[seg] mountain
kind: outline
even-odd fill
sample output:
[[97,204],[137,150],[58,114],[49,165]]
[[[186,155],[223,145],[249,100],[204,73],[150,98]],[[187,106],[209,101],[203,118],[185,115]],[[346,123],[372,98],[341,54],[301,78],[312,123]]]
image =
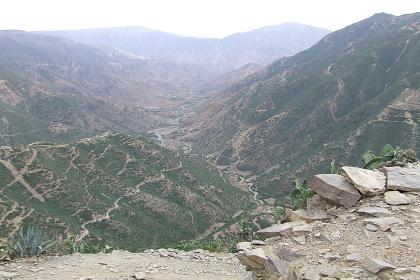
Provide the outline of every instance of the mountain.
[[[196,66],[188,65],[162,60],[143,59],[111,48],[105,50],[77,43],[67,39],[19,31],[0,31],[0,144],[19,144],[42,140],[51,141],[73,140],[107,131],[112,131],[136,134],[146,131],[165,121],[167,110],[174,114],[183,109],[188,110],[196,100],[200,98],[198,94],[203,84],[221,74]],[[185,103],[189,104],[187,109],[182,107]]]
[[104,134],[104,135],[86,139],[70,144],[60,144],[38,143],[16,147],[0,147],[0,229],[0,239],[13,235],[22,224],[42,225],[50,235],[66,236],[75,235],[77,240],[94,244],[107,243],[113,247],[135,250],[171,244],[182,239],[192,239],[203,233],[214,224],[226,221],[249,202],[248,194],[229,185],[226,180],[217,170],[198,158],[188,159],[181,155],[167,150],[143,139],[117,134]]
[[250,176],[254,174],[254,185],[264,197],[275,196],[282,199],[294,176],[307,178],[313,174],[329,172],[329,165],[332,159],[349,164],[359,164],[362,153],[367,149],[378,150],[387,143],[420,150],[420,13],[401,15],[378,14],[326,36],[311,48],[292,57],[281,59],[234,85],[186,122],[182,136],[184,140],[192,142],[194,152],[205,154],[219,165],[227,166],[231,171]]
[[113,47],[147,58],[162,59],[191,64],[196,64],[220,71],[231,71],[250,63],[267,64],[279,58],[292,55],[309,47],[330,31],[320,28],[294,23],[285,23],[278,25],[266,27],[247,32],[234,34],[221,39],[184,37],[160,31],[147,29],[142,27],[124,27],[80,30],[70,31],[51,31],[42,33],[50,35],[66,37],[79,42],[91,45]]

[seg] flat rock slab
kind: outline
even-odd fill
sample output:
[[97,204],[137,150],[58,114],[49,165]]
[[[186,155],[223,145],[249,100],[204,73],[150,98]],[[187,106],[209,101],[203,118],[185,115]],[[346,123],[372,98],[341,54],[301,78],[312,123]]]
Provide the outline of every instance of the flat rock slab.
[[387,188],[391,190],[410,191],[416,191],[420,192],[420,168],[413,168],[391,167],[385,167],[381,169],[386,175],[388,179]]
[[382,172],[374,170],[369,170],[355,167],[343,166],[342,169],[344,173],[344,177],[357,189],[364,195],[369,196],[374,196],[386,192],[386,176]]
[[392,205],[406,205],[411,203],[411,200],[407,195],[403,194],[398,191],[387,191],[384,195],[384,200],[387,204]]
[[361,207],[357,212],[363,215],[371,216],[376,217],[385,217],[392,216],[393,214],[392,212],[385,208],[377,207]]
[[391,229],[392,226],[397,225],[401,225],[405,223],[400,219],[395,217],[383,217],[379,218],[372,218],[363,220],[364,224],[371,224],[379,227],[382,231],[386,231],[390,229]]
[[262,238],[268,238],[278,236],[290,236],[293,232],[293,227],[298,226],[300,226],[306,224],[304,221],[297,221],[293,222],[289,222],[281,224],[277,224],[257,231],[257,235]]
[[337,205],[343,206],[347,208],[351,208],[357,204],[361,197],[360,193],[348,182],[347,182],[343,176],[334,174],[320,174],[315,176],[311,182],[310,188],[316,193],[331,203]]
[[382,271],[389,269],[395,269],[396,267],[386,262],[379,259],[371,258],[367,258],[362,261],[362,266],[367,270],[372,273],[376,274]]
[[327,213],[321,210],[315,211],[308,211],[303,209],[299,209],[294,211],[293,211],[290,216],[290,221],[295,221],[302,220],[308,223],[312,223],[317,220],[326,222],[330,220],[331,218]]

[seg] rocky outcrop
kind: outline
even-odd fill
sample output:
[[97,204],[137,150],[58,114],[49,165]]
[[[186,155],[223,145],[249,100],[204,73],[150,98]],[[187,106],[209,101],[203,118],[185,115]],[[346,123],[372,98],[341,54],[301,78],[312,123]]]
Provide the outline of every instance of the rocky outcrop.
[[360,193],[349,183],[345,179],[343,176],[332,174],[320,174],[315,176],[314,177],[310,186],[313,191],[318,194],[325,199],[334,204],[348,208],[354,206],[361,197]]
[[[311,188],[316,194],[313,198],[308,199],[307,208],[293,211],[287,211],[287,221],[258,231],[258,236],[265,239],[265,245],[253,245],[249,243],[238,247],[237,257],[253,272],[252,279],[288,280],[351,279],[386,279],[409,280],[420,279],[420,191],[414,191],[419,182],[416,178],[419,169],[410,168],[392,169],[394,179],[389,180],[390,170],[381,174],[378,170],[369,172],[347,167],[345,176],[326,174],[316,175],[312,181]],[[404,184],[408,192],[402,193],[393,189]],[[258,266],[247,264],[258,254]],[[403,182],[397,182],[396,169],[403,178]],[[392,186],[384,184],[388,181]]]

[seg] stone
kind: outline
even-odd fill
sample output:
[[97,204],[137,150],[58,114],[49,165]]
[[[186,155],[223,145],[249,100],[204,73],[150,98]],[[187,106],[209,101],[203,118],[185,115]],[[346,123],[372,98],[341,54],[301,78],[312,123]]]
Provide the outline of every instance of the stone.
[[147,279],[147,274],[142,272],[136,272],[133,276],[134,279],[139,280],[147,280],[148,278]]
[[302,234],[311,233],[313,231],[313,227],[314,227],[313,223],[309,224],[306,224],[295,226],[292,228],[292,230],[293,235],[298,235]]
[[349,183],[345,179],[343,176],[334,174],[320,174],[315,176],[311,182],[310,187],[313,191],[331,203],[336,205],[343,206],[347,208],[351,208],[357,204],[361,197],[360,193]]
[[331,242],[331,243],[337,241],[341,238],[341,234],[340,231],[336,230],[331,232],[325,233],[322,234],[322,238],[326,241]]
[[385,208],[377,207],[361,207],[357,212],[361,214],[376,217],[383,217],[392,216],[393,214],[392,212]]
[[251,243],[252,245],[257,246],[262,246],[266,245],[266,242],[265,242],[261,240],[252,240]]
[[0,271],[0,277],[4,278],[2,279],[7,279],[12,278],[18,275],[15,273],[3,271]]
[[381,170],[386,174],[387,178],[387,189],[393,190],[408,191],[413,191],[420,192],[420,168],[413,168],[391,167],[383,167]]
[[351,262],[360,262],[364,260],[364,258],[361,254],[357,253],[351,253],[346,256],[346,261]]
[[365,228],[367,228],[365,229],[372,232],[376,232],[378,229],[375,225],[371,224],[366,224]]
[[369,170],[355,167],[345,166],[342,167],[343,175],[350,183],[364,195],[369,196],[373,196],[381,194],[386,191],[386,176],[382,172],[374,170]]
[[291,235],[293,231],[293,227],[303,225],[306,223],[303,221],[296,221],[294,222],[288,222],[281,224],[277,224],[257,231],[257,235],[262,238],[268,238],[278,236],[289,236]]
[[396,267],[386,262],[379,259],[373,258],[367,258],[362,261],[362,266],[368,271],[372,273],[376,274],[382,271],[389,269],[395,269]]
[[[264,267],[268,274],[272,276],[273,275],[279,277],[287,276],[289,272],[290,262],[289,262],[282,260],[275,256],[268,256],[268,260],[265,263]],[[268,277],[264,278],[268,280]]]
[[404,205],[409,204],[411,203],[411,199],[407,196],[406,195],[401,193],[398,191],[387,191],[384,195],[384,200],[387,204],[392,205]]
[[363,223],[366,224],[371,224],[379,227],[382,231],[386,231],[390,229],[392,226],[396,225],[400,225],[404,224],[404,222],[398,218],[394,217],[382,217],[380,218],[372,218],[363,220]]
[[265,266],[264,265],[268,258],[267,257],[263,249],[259,248],[255,249],[242,251],[236,254],[237,258],[245,265],[250,267],[254,269],[261,269]]
[[287,262],[291,262],[295,260],[296,259],[301,256],[298,252],[295,251],[287,248],[288,247],[281,247],[277,252],[277,256],[282,260],[286,261]]
[[236,249],[239,251],[243,250],[243,251],[252,249],[252,245],[251,242],[240,242],[236,244]]
[[300,235],[298,236],[294,236],[291,238],[299,244],[304,245],[306,244],[306,239],[304,235]]
[[332,207],[332,206],[329,202],[324,199],[319,195],[318,194],[314,194],[313,196],[307,198],[306,205],[307,205],[306,209],[310,211],[317,211],[322,210],[326,211]]
[[317,220],[323,221],[326,222],[328,221],[332,218],[323,211],[321,210],[315,211],[317,212],[312,211],[308,211],[304,209],[299,209],[294,211],[293,211],[290,216],[290,220],[293,222],[294,221],[302,220],[306,222],[307,223],[312,223]]

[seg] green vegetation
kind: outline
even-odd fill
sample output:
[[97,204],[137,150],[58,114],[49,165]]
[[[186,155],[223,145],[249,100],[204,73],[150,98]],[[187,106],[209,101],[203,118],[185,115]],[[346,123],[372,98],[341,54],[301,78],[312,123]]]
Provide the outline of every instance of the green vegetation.
[[301,181],[301,180],[296,178],[293,182],[294,184],[294,188],[290,195],[290,199],[295,210],[297,209],[304,208],[306,203],[307,198],[312,196],[314,194],[313,193],[309,188],[306,180]]
[[41,228],[35,227],[28,225],[26,230],[22,227],[18,232],[12,242],[11,248],[17,255],[21,257],[30,256],[37,256],[48,251],[55,243],[49,240],[45,240],[45,236],[43,235],[43,231]]
[[[47,236],[59,236],[69,245],[61,244],[63,251],[74,252],[88,252],[107,251],[114,247],[135,251],[151,248],[156,248],[187,239],[192,239],[204,232],[215,222],[226,222],[238,211],[249,206],[249,194],[231,186],[214,168],[198,158],[188,159],[146,140],[120,134],[106,134],[71,144],[55,144],[39,143],[26,146],[0,148],[1,161],[0,166],[0,200],[0,218],[6,222],[0,227],[0,238],[7,238],[8,234],[15,229],[15,224],[43,224]],[[17,181],[8,186],[15,179],[10,169],[22,172],[24,181]]]
[[413,149],[409,148],[404,150],[397,146],[395,149],[389,144],[386,144],[381,150],[378,155],[375,155],[370,149],[363,154],[362,159],[364,164],[362,168],[368,169],[372,169],[379,168],[383,166],[404,166],[408,163],[413,163],[418,161],[416,157],[416,153]]

